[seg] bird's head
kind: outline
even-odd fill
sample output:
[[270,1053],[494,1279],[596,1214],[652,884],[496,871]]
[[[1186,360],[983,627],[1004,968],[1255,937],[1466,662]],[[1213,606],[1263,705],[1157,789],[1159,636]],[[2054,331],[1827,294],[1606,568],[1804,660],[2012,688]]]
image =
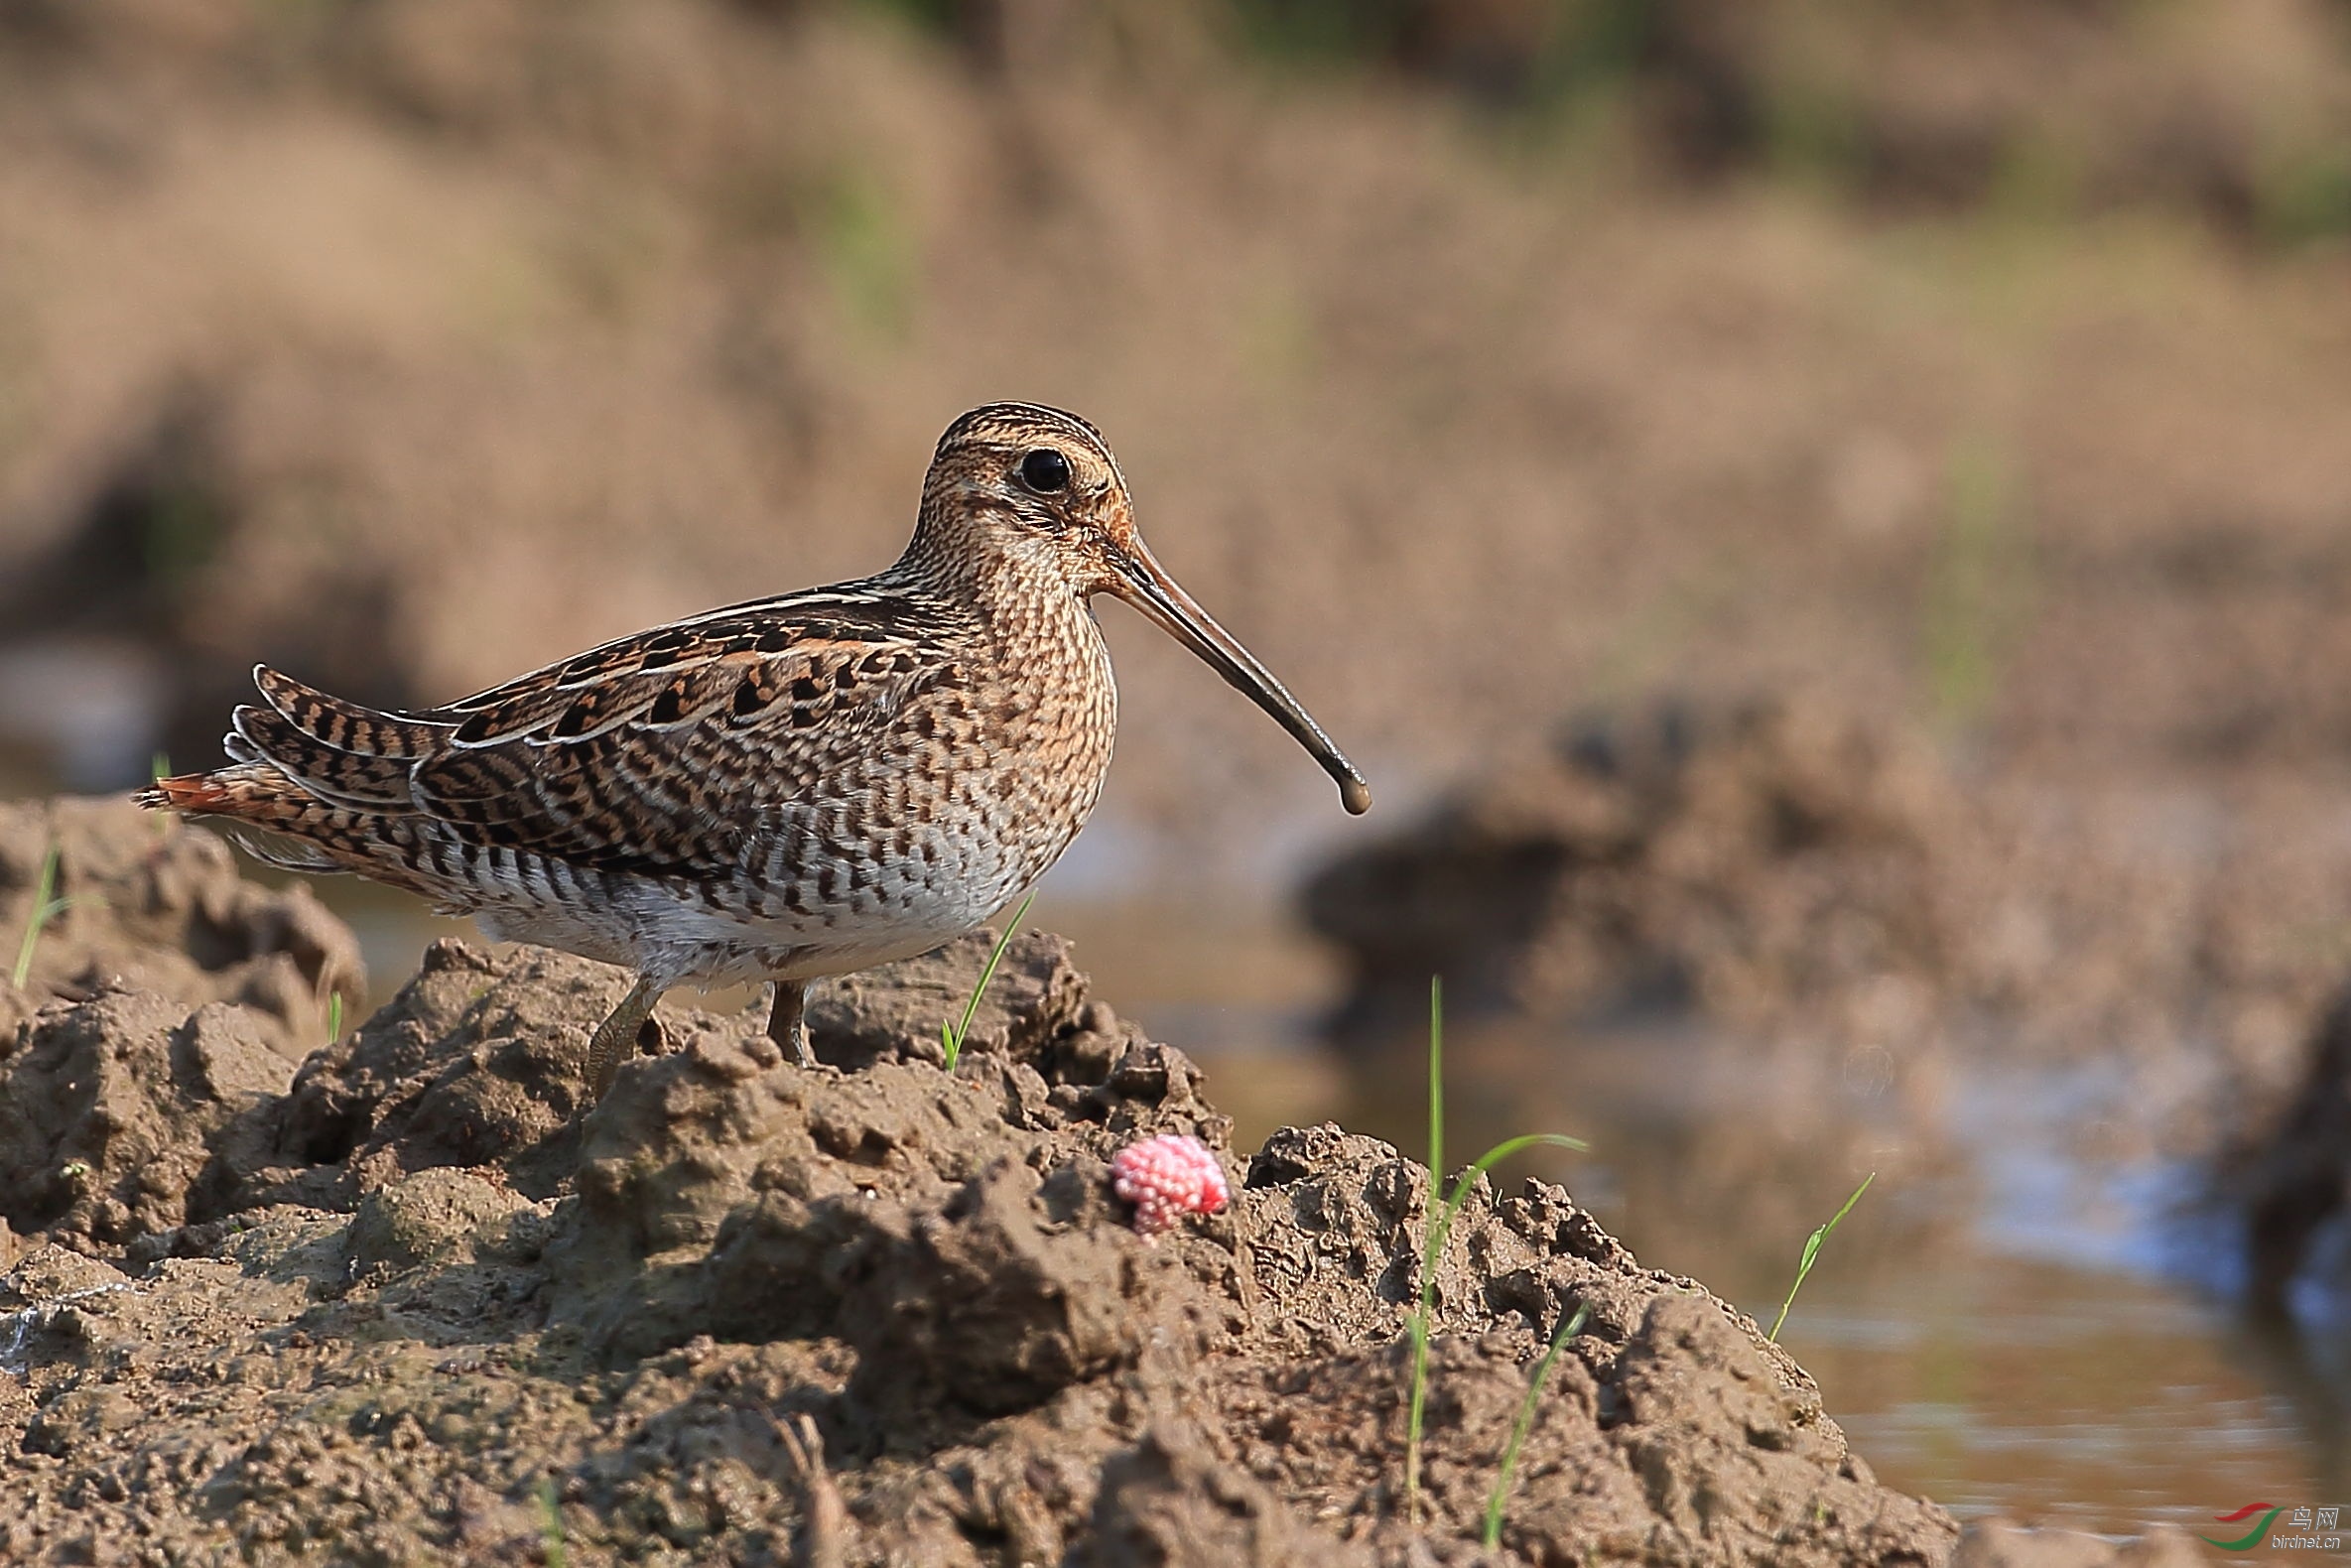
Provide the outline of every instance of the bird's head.
[[1137,530],[1124,478],[1101,432],[1075,415],[1040,405],[999,402],[974,409],[955,421],[941,438],[925,482],[921,520],[911,553],[935,573],[969,582],[1006,571],[1057,580],[1079,600],[1107,591],[1134,606],[1273,717],[1337,781],[1349,812],[1368,811],[1371,791],[1360,773],[1272,674],[1186,593],[1152,556]]

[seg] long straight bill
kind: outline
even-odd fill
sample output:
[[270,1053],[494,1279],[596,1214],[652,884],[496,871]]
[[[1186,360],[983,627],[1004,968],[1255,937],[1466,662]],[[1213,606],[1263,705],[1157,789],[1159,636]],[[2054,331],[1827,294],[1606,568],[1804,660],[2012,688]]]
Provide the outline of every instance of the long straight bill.
[[1338,783],[1346,811],[1361,816],[1371,804],[1368,782],[1307,712],[1255,657],[1192,599],[1137,541],[1121,573],[1127,590],[1119,595],[1217,671],[1231,685],[1247,696],[1290,733]]

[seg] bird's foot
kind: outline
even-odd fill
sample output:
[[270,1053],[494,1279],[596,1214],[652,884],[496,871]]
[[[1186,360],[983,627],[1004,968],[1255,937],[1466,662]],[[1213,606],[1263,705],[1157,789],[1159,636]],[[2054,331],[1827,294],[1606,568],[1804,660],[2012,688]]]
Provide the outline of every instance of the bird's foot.
[[806,981],[776,981],[767,1032],[776,1043],[789,1049],[798,1065],[804,1068],[812,1068],[818,1065],[811,1048],[805,1014],[807,987]]
[[642,1028],[649,1022],[661,990],[651,980],[639,978],[612,1012],[598,1026],[590,1040],[588,1064],[590,1104],[598,1102],[607,1094],[623,1062],[639,1047]]

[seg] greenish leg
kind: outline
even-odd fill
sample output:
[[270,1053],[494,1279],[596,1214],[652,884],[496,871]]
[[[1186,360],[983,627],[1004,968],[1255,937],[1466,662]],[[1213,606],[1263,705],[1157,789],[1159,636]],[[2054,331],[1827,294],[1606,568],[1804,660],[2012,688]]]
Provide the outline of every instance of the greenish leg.
[[813,1067],[817,1065],[810,1045],[805,1016],[807,985],[805,981],[778,980],[775,984],[767,1032],[774,1041],[789,1048],[800,1066]]
[[639,978],[609,1016],[596,1028],[589,1048],[588,1069],[591,1103],[599,1102],[610,1089],[620,1067],[636,1049],[640,1029],[651,1015],[662,990],[651,980]]

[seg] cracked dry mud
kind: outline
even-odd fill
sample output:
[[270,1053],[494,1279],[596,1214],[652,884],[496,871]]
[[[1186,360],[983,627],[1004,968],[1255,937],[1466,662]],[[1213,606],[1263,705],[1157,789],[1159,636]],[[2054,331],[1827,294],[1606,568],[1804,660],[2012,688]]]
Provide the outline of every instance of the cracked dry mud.
[[[102,963],[59,993],[10,999],[25,1020],[0,1041],[0,1562],[1263,1563],[1585,1562],[2039,1564],[2168,1560],[2176,1542],[2124,1547],[1978,1527],[1877,1483],[1795,1364],[1694,1281],[1644,1269],[1558,1186],[1474,1191],[1438,1274],[1423,1526],[1408,1523],[1402,1496],[1405,1323],[1430,1179],[1391,1147],[1330,1126],[1283,1129],[1251,1157],[1235,1154],[1194,1065],[1092,998],[1057,937],[1016,940],[953,1076],[938,1061],[936,1021],[979,974],[985,936],[836,987],[814,1017],[820,1068],[787,1063],[749,1015],[665,1010],[666,1051],[628,1066],[607,1102],[579,1117],[588,1034],[623,984],[614,971],[554,955],[441,943],[386,1007],[298,1066],[246,1005],[109,981]],[[1151,1244],[1109,1193],[1108,1159],[1128,1140],[1163,1130],[1198,1134],[1227,1162],[1236,1203]],[[1580,1304],[1590,1315],[1541,1397],[1497,1554],[1476,1544],[1489,1486],[1545,1336]]]

